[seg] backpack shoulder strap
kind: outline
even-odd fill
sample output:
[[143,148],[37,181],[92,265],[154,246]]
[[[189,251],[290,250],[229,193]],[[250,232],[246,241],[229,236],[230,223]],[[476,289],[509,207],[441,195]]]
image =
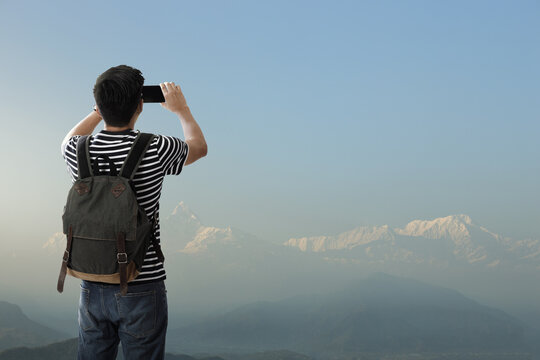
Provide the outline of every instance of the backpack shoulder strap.
[[82,135],[78,140],[76,153],[77,159],[78,175],[79,179],[82,179],[93,176],[92,170],[90,166],[91,160],[90,162],[89,145],[89,135]]
[[133,180],[133,177],[145,154],[151,143],[155,135],[147,133],[139,133],[136,138],[134,142],[120,171],[120,176]]

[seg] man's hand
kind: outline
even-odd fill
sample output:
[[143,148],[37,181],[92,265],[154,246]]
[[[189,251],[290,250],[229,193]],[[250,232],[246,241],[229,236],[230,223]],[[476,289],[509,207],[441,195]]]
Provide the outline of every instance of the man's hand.
[[188,108],[188,106],[179,85],[177,85],[173,82],[166,82],[164,83],[160,83],[160,86],[166,102],[162,103],[161,102],[161,106],[170,111],[176,114],[183,112]]

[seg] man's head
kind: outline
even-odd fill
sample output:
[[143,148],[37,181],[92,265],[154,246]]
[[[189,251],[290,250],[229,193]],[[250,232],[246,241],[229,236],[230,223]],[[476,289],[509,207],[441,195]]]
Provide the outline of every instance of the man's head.
[[105,123],[111,126],[120,127],[128,125],[136,110],[141,101],[142,88],[144,83],[144,78],[139,70],[126,65],[120,65],[111,68],[106,71],[97,78],[93,91],[96,103],[99,109]]

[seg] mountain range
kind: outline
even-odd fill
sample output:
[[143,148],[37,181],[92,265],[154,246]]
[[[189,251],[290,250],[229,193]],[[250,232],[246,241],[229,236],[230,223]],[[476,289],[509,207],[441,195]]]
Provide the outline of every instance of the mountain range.
[[[183,201],[169,214],[161,217],[163,246],[166,259],[168,293],[178,301],[178,306],[191,314],[226,308],[230,309],[239,304],[263,300],[278,300],[286,297],[315,292],[336,290],[350,281],[374,272],[405,276],[456,289],[481,302],[507,310],[540,327],[540,289],[537,285],[540,280],[540,240],[532,239],[517,240],[496,234],[477,224],[468,215],[455,215],[425,220],[414,220],[399,229],[386,226],[360,226],[339,234],[292,238],[285,241],[270,242],[235,227],[218,227],[206,225]],[[44,245],[44,249],[55,258],[54,268],[60,260],[65,244],[65,235],[55,233]]]
[[[329,260],[342,258],[366,264],[377,264],[395,262],[410,263],[441,267],[447,267],[460,263],[473,264],[480,267],[536,271],[540,269],[540,239],[514,239],[496,234],[476,223],[467,215],[461,214],[426,220],[412,220],[402,228],[391,228],[387,225],[377,226],[360,226],[339,234],[291,238],[281,244],[285,247],[297,249],[303,252],[319,253]],[[184,202],[180,202],[173,212],[163,220],[164,238],[175,239],[167,243],[174,246],[171,250],[186,254],[201,254],[206,252],[245,248],[273,253],[281,253],[274,243],[267,242],[239,229],[231,227],[221,228],[203,225],[199,218]]]
[[329,259],[343,258],[366,263],[398,262],[420,264],[446,268],[455,264],[464,263],[487,268],[521,269],[540,270],[540,240],[527,239],[523,240],[516,240],[493,233],[484,227],[475,224],[468,215],[453,215],[431,220],[415,220],[408,223],[405,227],[392,229],[388,225],[378,226],[363,226],[335,235],[291,238],[283,244],[304,252],[320,253]]
[[[518,240],[496,234],[477,224],[467,215],[454,215],[428,220],[412,220],[402,228],[391,228],[387,225],[377,226],[360,226],[339,234],[292,238],[282,243],[281,247],[233,227],[222,228],[203,225],[199,218],[184,202],[180,202],[171,214],[162,219],[162,231],[166,240],[162,245],[167,251],[195,256],[207,253],[236,252],[240,249],[275,254],[283,254],[282,248],[297,249],[303,252],[321,254],[327,260],[341,259],[368,264],[378,264],[396,262],[419,264],[440,267],[448,267],[459,262],[489,268],[540,270],[540,239],[522,239]],[[56,233],[42,246],[52,252],[62,251],[65,241],[63,233]]]

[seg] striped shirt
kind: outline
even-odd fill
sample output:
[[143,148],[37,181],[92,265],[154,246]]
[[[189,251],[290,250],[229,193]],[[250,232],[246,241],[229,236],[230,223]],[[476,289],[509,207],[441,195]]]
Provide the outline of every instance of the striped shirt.
[[[162,186],[165,175],[180,175],[188,153],[188,145],[179,138],[161,135],[157,135],[150,145],[134,176],[133,180],[139,205],[145,210],[148,218],[152,218],[156,210],[157,225],[156,230],[156,240],[160,241],[159,209],[158,209]],[[90,138],[89,150],[92,164],[98,155],[105,154],[112,160],[119,171],[137,135],[136,131],[129,129],[118,132],[114,132],[102,130]],[[164,280],[166,276],[163,263],[159,261],[151,243],[146,253],[140,274],[129,283],[146,283],[154,281]],[[70,138],[62,150],[62,154],[66,162],[73,182],[77,180],[78,174],[76,155],[77,142],[80,136],[76,135]],[[99,159],[98,163],[100,172],[109,173],[109,167],[105,160]]]

